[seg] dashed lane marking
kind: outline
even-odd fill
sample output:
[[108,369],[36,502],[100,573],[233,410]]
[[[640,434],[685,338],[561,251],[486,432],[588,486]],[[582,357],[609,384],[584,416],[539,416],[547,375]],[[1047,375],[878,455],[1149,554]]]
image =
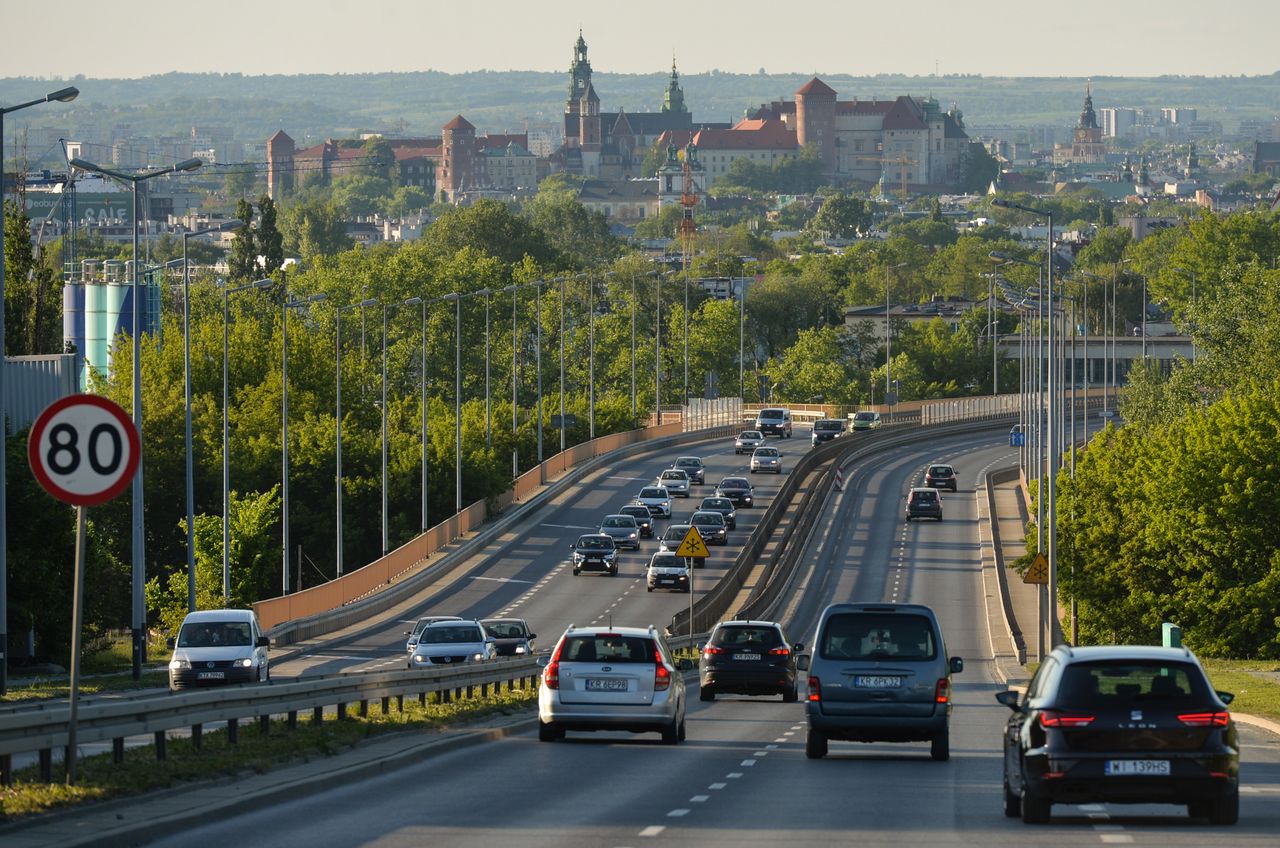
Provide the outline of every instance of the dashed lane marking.
[[726,775],[726,779],[738,779],[742,777],[744,773],[738,772],[731,772]]
[[706,795],[695,795],[690,798],[690,803],[702,803],[708,801],[710,796]]
[[711,783],[708,787],[708,789],[713,790],[720,790],[725,788],[728,784],[721,782]]
[[740,762],[740,766],[746,767],[750,767],[755,765],[756,761],[755,759],[746,759]]
[[655,837],[661,834],[665,830],[665,826],[654,825],[643,828],[638,835],[642,837]]
[[681,817],[687,815],[691,810],[687,808],[679,808],[677,809],[670,810],[667,814],[668,817]]

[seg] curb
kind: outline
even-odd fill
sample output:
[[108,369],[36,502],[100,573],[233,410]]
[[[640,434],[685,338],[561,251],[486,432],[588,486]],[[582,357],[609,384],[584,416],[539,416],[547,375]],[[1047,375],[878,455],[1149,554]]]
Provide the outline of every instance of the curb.
[[1004,566],[998,551],[999,541],[995,534],[994,519],[991,509],[992,499],[990,495],[991,477],[989,473],[975,496],[978,519],[978,530],[982,577],[985,600],[984,606],[989,644],[996,677],[1006,686],[1024,685],[1028,679],[1025,666],[1018,662],[1018,646],[1007,613],[1009,601],[1005,585],[996,571]]
[[1280,737],[1280,722],[1248,714],[1232,712],[1232,717],[1237,723],[1247,725],[1268,731]]

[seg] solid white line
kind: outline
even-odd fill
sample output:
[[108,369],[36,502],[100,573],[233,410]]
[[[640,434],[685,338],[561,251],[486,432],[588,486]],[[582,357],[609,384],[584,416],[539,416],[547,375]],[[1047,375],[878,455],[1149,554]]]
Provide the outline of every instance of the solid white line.
[[1122,825],[1114,824],[1096,824],[1092,826],[1094,830],[1099,832],[1106,831],[1120,831],[1124,829]]
[[595,530],[599,528],[592,526],[570,525],[543,524],[539,526],[561,529],[586,530]]
[[641,830],[638,835],[642,837],[655,837],[661,834],[665,830],[665,826],[653,825],[655,826],[648,826]]
[[1126,834],[1105,834],[1100,836],[1101,843],[1110,844],[1125,844],[1134,842],[1134,837]]

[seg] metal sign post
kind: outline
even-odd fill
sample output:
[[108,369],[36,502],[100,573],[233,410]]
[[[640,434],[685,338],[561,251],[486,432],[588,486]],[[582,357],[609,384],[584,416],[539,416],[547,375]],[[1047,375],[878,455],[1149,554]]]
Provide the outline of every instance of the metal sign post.
[[694,559],[706,559],[709,555],[709,550],[696,526],[691,525],[682,540],[676,551],[676,556],[685,558],[688,574],[689,596],[689,636],[691,645],[694,633],[693,609],[694,605]]
[[139,466],[141,445],[137,428],[122,408],[108,399],[94,395],[79,394],[62,398],[46,408],[32,425],[28,447],[29,464],[38,482],[53,498],[77,506],[77,523],[74,574],[68,740],[66,755],[67,785],[76,783],[78,695],[80,678],[87,507],[103,503],[117,496],[129,485]]

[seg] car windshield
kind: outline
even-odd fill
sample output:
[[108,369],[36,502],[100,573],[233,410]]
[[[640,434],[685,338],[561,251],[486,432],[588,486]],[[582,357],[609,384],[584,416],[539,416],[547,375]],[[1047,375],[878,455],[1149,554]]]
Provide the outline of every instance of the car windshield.
[[871,421],[875,419],[877,413],[871,412],[859,412],[854,415],[854,419],[860,421]]
[[696,458],[685,458],[677,461],[676,466],[680,468],[698,468],[702,466],[701,460]]
[[623,508],[623,514],[629,515],[639,522],[643,521],[647,522],[650,518],[647,508],[641,505]]
[[659,488],[650,487],[641,490],[639,497],[653,499],[660,499],[666,497],[666,492]]
[[724,498],[708,498],[703,501],[701,505],[703,509],[720,511],[723,510],[732,510],[732,503]]
[[784,416],[784,411],[780,409],[763,409],[758,413],[758,418],[763,419],[782,419]]
[[484,621],[482,623],[487,631],[495,638],[526,638],[528,634],[527,629],[523,623],[518,621]]
[[738,438],[742,440],[762,440],[763,438],[762,434],[757,431],[744,431]]
[[634,528],[635,524],[634,518],[627,516],[617,516],[606,518],[603,523],[603,526],[609,528]]
[[637,663],[655,663],[657,653],[652,639],[638,636],[625,636],[617,634],[602,633],[567,636],[558,652],[561,662],[606,662],[612,664]]
[[420,640],[420,644],[449,644],[472,643],[484,641],[480,629],[474,626],[466,626],[446,625],[427,628],[423,633]]
[[686,479],[686,475],[684,471],[672,469],[662,472],[661,479],[666,480],[677,480],[677,481]]
[[679,567],[681,564],[676,556],[671,553],[662,553],[654,556],[650,563],[650,567]]
[[725,523],[723,516],[715,512],[696,513],[691,519],[691,523],[698,525],[709,525],[720,526]]
[[830,420],[820,420],[814,423],[814,430],[825,431],[839,431],[842,427],[842,422]]
[[833,614],[825,624],[819,640],[819,649],[822,657],[830,659],[846,659],[869,660],[889,657],[902,660],[933,659],[937,653],[931,622],[925,616],[895,613],[854,612]]
[[1127,710],[1130,705],[1151,701],[1168,701],[1205,704],[1209,694],[1203,673],[1190,663],[1127,660],[1128,661],[1073,663],[1065,667],[1055,700],[1061,706],[1095,709],[1109,707]]
[[670,525],[664,535],[663,540],[667,542],[681,540],[688,532],[690,525]]
[[741,478],[727,478],[721,482],[720,487],[722,489],[744,489],[749,488],[749,485],[745,479]]
[[778,631],[772,627],[731,626],[719,628],[710,643],[719,647],[744,648],[748,647],[768,649],[782,645],[783,641]]
[[181,627],[176,647],[246,647],[252,644],[250,623],[246,622],[226,622],[207,621],[186,623]]
[[586,536],[578,538],[577,548],[588,550],[597,550],[608,549],[613,547],[611,538],[600,536]]
[[758,448],[755,452],[755,456],[766,457],[775,457],[779,455],[775,448]]

